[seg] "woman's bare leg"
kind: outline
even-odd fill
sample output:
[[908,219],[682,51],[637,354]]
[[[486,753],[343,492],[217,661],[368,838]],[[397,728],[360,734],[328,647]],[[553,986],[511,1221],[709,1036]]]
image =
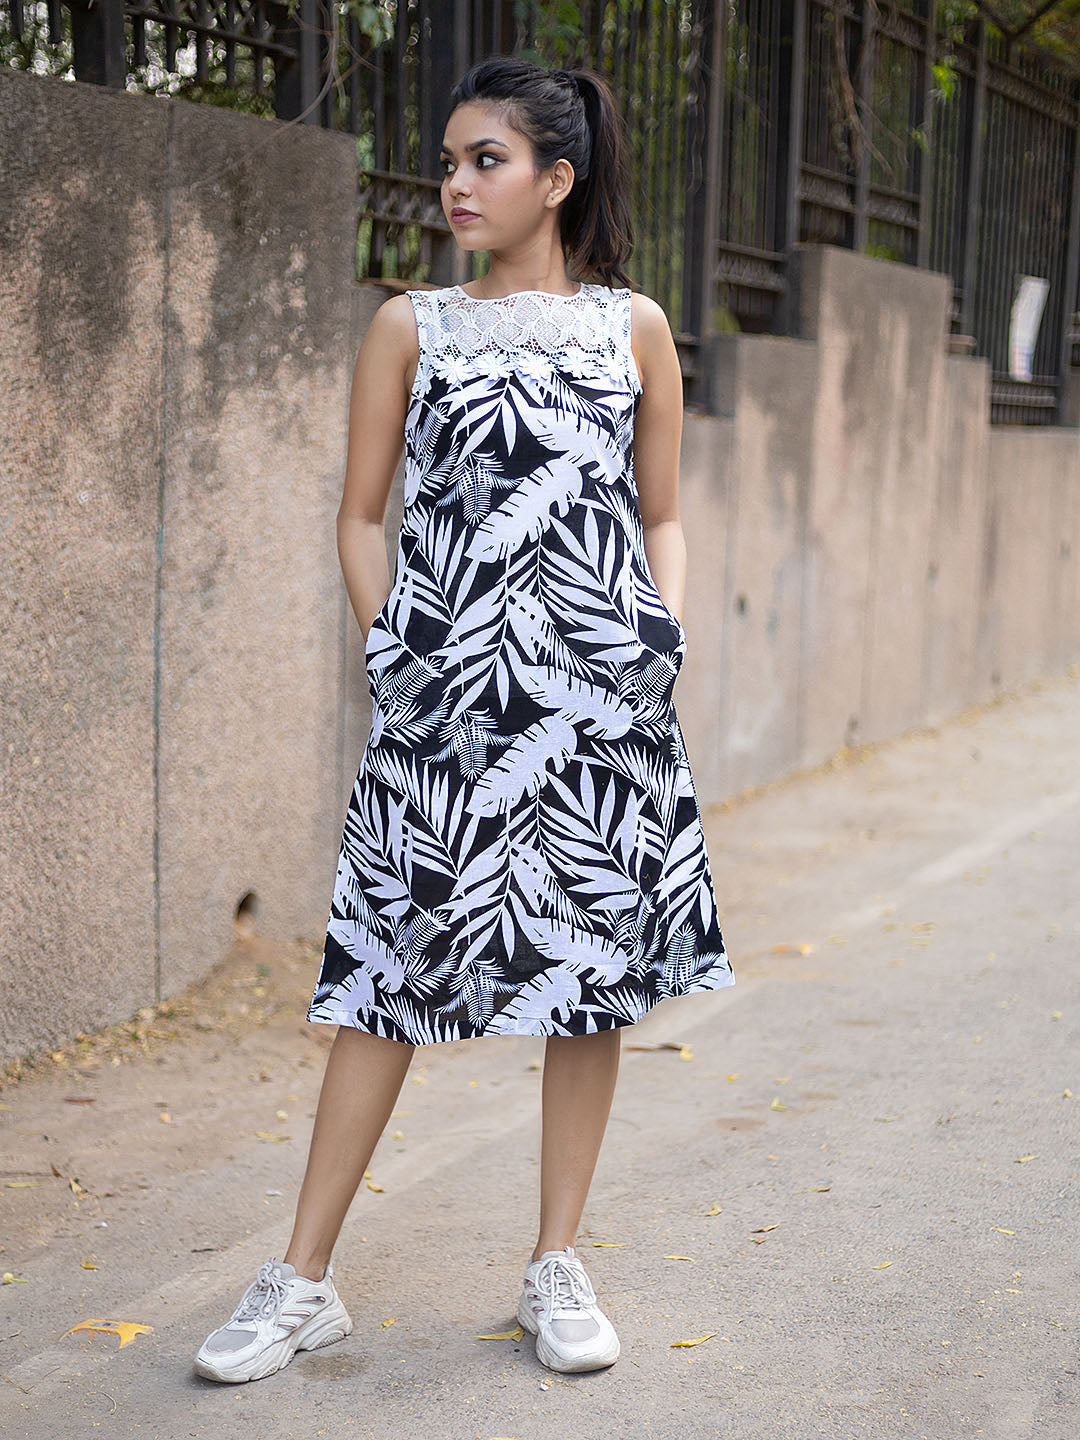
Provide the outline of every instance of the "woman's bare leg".
[[541,1192],[539,1237],[531,1259],[538,1259],[543,1252],[573,1246],[607,1123],[615,1088],[621,1049],[619,1028],[590,1035],[569,1037],[550,1036],[546,1042],[542,1086]]
[[413,1045],[372,1035],[347,1026],[340,1026],[328,1056],[313,1128],[306,1171],[298,1199],[292,1239],[283,1259],[311,1280],[321,1279],[350,1205],[397,1098],[415,1049]]

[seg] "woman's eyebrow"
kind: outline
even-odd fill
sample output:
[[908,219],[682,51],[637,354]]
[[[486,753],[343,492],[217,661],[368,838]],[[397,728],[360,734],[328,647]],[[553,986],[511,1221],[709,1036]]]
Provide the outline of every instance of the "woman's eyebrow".
[[[501,146],[504,148],[509,148],[507,144],[493,137],[489,137],[471,142],[464,147],[467,152],[475,151],[483,146],[492,144]],[[451,148],[444,144],[440,148],[440,154],[445,153],[452,153]]]

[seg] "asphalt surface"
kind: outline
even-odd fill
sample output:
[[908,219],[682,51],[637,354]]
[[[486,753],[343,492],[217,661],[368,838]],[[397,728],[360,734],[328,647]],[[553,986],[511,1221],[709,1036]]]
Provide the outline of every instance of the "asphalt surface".
[[[321,936],[281,946],[247,936],[206,981],[171,1004],[28,1064],[0,1093],[0,1271],[14,1277],[0,1288],[0,1433],[7,1437],[376,1437],[380,1440],[681,1440],[885,1437],[908,1440],[1074,1440],[1080,1433],[1077,1175],[1080,1158],[1080,678],[1060,676],[948,723],[781,782],[708,817],[710,853],[737,985],[714,995],[667,1000],[624,1034],[619,1087],[577,1246],[624,1347],[618,1364],[602,1373],[560,1377],[537,1363],[531,1341],[477,1339],[512,1327],[521,1274],[535,1240],[541,1039],[493,1037],[419,1049],[371,1168],[334,1250],[335,1278],[356,1325],[351,1336],[251,1385],[221,1386],[195,1376],[190,1361],[206,1333],[225,1320],[262,1260],[285,1251],[331,1029],[304,1022]],[[130,1336],[73,1328],[91,1320],[151,1327]]]

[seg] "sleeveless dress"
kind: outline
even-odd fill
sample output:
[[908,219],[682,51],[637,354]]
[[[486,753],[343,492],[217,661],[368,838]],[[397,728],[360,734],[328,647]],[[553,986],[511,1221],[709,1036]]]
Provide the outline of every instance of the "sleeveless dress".
[[456,286],[409,293],[418,325],[420,357],[405,420],[404,510],[391,593],[372,623],[366,647],[373,724],[348,805],[321,965],[307,1017],[419,1045],[486,1035],[579,1035],[635,1023],[661,998],[735,984],[720,929],[699,808],[672,696],[685,648],[684,628],[662,601],[648,569],[633,471],[633,422],[642,391],[631,349],[631,291],[583,283],[571,297],[530,290],[482,300]]

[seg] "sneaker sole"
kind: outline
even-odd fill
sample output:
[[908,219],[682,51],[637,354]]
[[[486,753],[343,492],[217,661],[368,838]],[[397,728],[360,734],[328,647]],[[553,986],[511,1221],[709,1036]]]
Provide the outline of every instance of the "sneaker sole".
[[609,1367],[618,1360],[621,1350],[620,1342],[616,1338],[612,1347],[593,1355],[569,1360],[551,1349],[540,1335],[538,1326],[523,1294],[518,1306],[517,1319],[522,1328],[536,1337],[536,1356],[546,1367],[561,1373],[576,1373]]
[[208,1357],[197,1356],[194,1363],[195,1371],[202,1377],[225,1383],[242,1383],[267,1377],[288,1365],[297,1351],[321,1348],[342,1340],[353,1331],[353,1322],[339,1299],[336,1307],[317,1316],[318,1324],[306,1329],[302,1326],[245,1363],[231,1368],[226,1364],[220,1364]]

